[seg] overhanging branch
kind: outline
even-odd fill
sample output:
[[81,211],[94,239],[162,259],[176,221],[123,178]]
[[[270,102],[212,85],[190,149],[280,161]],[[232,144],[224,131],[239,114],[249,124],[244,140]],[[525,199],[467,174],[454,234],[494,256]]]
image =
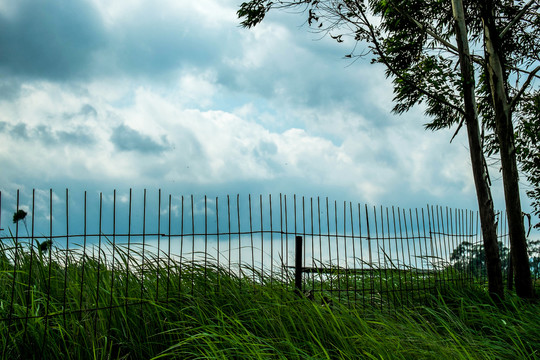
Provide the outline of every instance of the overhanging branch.
[[[459,55],[459,49],[454,45],[445,39],[440,36],[437,32],[426,25],[417,20],[408,13],[402,10],[399,6],[395,4],[393,0],[389,0],[388,3],[399,13],[410,21],[414,23],[420,30],[424,31],[434,39],[439,42],[446,47],[447,51],[454,53],[455,55]],[[472,55],[470,55],[471,60],[476,63],[480,65],[484,66],[485,62],[482,58]]]
[[513,99],[511,100],[510,105],[510,109],[513,109],[522,96],[533,79],[540,70],[540,66],[537,66],[534,70],[530,72],[528,77],[527,78],[527,79],[519,91]]
[[[364,11],[363,12],[359,6],[357,8],[364,23],[367,27],[369,29],[369,33],[372,40],[371,41],[375,47],[376,52],[381,58],[384,64],[390,71],[395,76],[401,80],[414,87],[418,91],[426,96],[435,100],[451,108],[464,116],[465,112],[462,109],[447,101],[444,97],[436,95],[420,87],[406,78],[401,75],[401,73],[392,66],[384,54],[377,39],[373,26],[369,21]],[[340,13],[340,16],[346,21],[348,21],[346,17]]]
[[536,0],[532,0],[523,7],[523,8],[511,21],[501,32],[499,36],[500,36],[501,40],[507,32],[522,18],[527,11],[528,9]]

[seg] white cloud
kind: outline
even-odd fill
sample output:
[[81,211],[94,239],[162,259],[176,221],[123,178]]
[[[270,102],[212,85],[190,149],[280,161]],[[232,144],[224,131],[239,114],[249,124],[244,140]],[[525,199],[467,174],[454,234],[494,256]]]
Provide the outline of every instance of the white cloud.
[[270,23],[264,24],[249,31],[246,31],[241,34],[241,46],[242,52],[234,57],[225,59],[226,63],[241,70],[266,68],[269,72],[277,69],[290,68],[291,61],[303,59],[295,56],[299,50],[292,42],[290,31],[280,24]]
[[108,26],[117,26],[122,23],[131,22],[137,19],[150,18],[154,20],[166,19],[175,16],[178,20],[197,19],[198,25],[213,28],[221,26],[225,23],[236,23],[236,2],[232,1],[198,0],[200,1],[180,0],[159,0],[149,6],[148,0],[128,0],[120,1],[92,0],[93,3],[99,10],[105,22]]
[[212,105],[214,96],[219,89],[219,85],[217,83],[217,76],[214,71],[209,71],[199,72],[195,70],[188,71],[184,70],[179,80],[178,88],[179,87],[177,95],[181,103],[185,106],[199,107],[206,108]]
[[12,18],[16,13],[17,9],[17,5],[15,2],[8,0],[0,0],[0,14],[7,17]]

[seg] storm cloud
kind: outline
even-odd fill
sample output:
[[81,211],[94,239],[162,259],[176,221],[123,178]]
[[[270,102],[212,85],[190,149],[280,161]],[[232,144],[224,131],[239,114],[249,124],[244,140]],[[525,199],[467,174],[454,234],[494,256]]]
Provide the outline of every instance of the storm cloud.
[[165,135],[161,137],[160,142],[154,140],[150,137],[139,132],[124,125],[117,126],[119,127],[114,128],[111,137],[111,141],[118,151],[134,151],[142,153],[158,154],[170,149],[170,146]]
[[46,124],[40,124],[34,127],[31,127],[22,122],[12,125],[6,122],[0,122],[0,132],[18,141],[35,142],[47,145],[69,145],[81,147],[91,145],[95,143],[95,139],[91,134],[90,130],[81,126],[71,130],[57,130]]
[[8,73],[21,76],[60,80],[76,77],[89,77],[88,70],[94,58],[95,51],[104,46],[107,42],[99,15],[91,3],[84,1],[70,1],[58,0],[42,1],[18,0],[9,12],[0,12],[0,69]]

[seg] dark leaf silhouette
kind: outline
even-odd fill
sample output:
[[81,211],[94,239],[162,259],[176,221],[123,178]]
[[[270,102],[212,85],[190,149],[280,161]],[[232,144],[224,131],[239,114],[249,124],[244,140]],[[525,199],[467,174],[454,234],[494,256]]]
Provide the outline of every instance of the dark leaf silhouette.
[[20,220],[24,220],[27,214],[24,210],[20,209],[14,213],[13,218],[13,223],[17,223]]

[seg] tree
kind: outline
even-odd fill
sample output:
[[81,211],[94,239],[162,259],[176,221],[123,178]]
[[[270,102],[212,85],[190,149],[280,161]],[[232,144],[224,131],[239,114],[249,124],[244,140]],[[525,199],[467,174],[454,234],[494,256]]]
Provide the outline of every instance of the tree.
[[[515,283],[518,296],[529,298],[534,296],[531,276],[523,218],[520,200],[519,185],[519,179],[512,118],[515,107],[537,72],[540,71],[540,65],[532,70],[521,88],[512,98],[510,94],[509,80],[511,61],[509,57],[514,51],[517,55],[517,51],[528,56],[526,59],[534,64],[538,58],[538,53],[528,54],[529,48],[536,51],[540,50],[537,45],[528,46],[517,46],[512,39],[505,41],[504,37],[505,27],[500,30],[497,22],[496,11],[500,14],[511,14],[518,8],[512,6],[513,2],[504,3],[500,1],[485,1],[479,2],[479,10],[483,25],[485,61],[485,74],[488,80],[492,101],[496,134],[498,142],[501,161],[506,208],[511,246],[511,252],[512,264],[515,275]],[[532,6],[533,0],[512,18],[511,22],[518,23],[525,15],[528,7]]]
[[487,171],[480,138],[479,123],[475,93],[475,81],[473,65],[469,48],[468,31],[465,16],[465,12],[462,1],[452,0],[452,10],[455,23],[456,41],[458,46],[459,62],[462,78],[461,82],[463,103],[465,112],[464,121],[467,128],[473,172],[482,227],[487,271],[489,282],[489,289],[493,296],[504,297],[502,274],[502,268],[497,240],[495,217],[489,181],[486,175]]
[[[489,291],[496,296],[503,297],[501,266],[496,235],[496,227],[488,173],[483,151],[485,139],[494,139],[495,147],[500,151],[507,208],[514,263],[521,264],[516,270],[516,289],[519,295],[525,297],[532,296],[529,266],[522,266],[527,255],[517,178],[516,154],[513,142],[512,114],[521,110],[527,101],[532,80],[538,77],[538,40],[538,4],[533,0],[524,5],[522,1],[479,1],[372,0],[368,1],[354,0],[296,0],[288,1],[252,0],[241,5],[238,14],[243,20],[241,24],[246,27],[256,26],[272,8],[302,7],[308,17],[307,22],[316,31],[322,32],[342,43],[342,36],[351,36],[365,51],[359,55],[352,53],[345,57],[371,56],[371,61],[385,64],[387,76],[393,79],[395,98],[394,112],[401,113],[420,103],[425,103],[426,114],[433,120],[425,126],[432,130],[457,126],[456,134],[465,123],[467,129],[473,174],[481,218],[482,229],[488,267]],[[484,58],[474,54],[478,52],[484,52]]]

